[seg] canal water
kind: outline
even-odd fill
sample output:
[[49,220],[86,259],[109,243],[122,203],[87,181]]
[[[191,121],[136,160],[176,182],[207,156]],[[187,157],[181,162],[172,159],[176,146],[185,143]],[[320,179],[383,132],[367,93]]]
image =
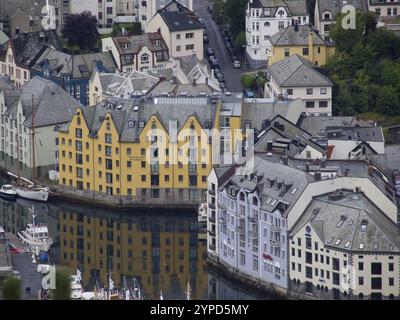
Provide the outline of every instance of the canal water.
[[124,280],[130,285],[134,278],[141,286],[145,299],[159,299],[161,290],[165,299],[186,299],[185,289],[189,281],[192,299],[269,299],[264,295],[248,291],[241,286],[223,278],[207,268],[206,259],[206,241],[199,239],[197,228],[197,212],[178,213],[158,211],[150,212],[133,211],[129,212],[117,212],[102,208],[86,206],[63,202],[38,203],[18,198],[16,202],[10,202],[0,199],[0,226],[15,234],[33,220],[29,208],[35,207],[36,222],[46,223],[54,243],[50,253],[50,259],[58,265],[67,266],[74,275],[78,267],[82,274],[83,283],[86,290],[90,290],[96,285],[108,287],[107,277],[110,275],[116,288],[122,286]]

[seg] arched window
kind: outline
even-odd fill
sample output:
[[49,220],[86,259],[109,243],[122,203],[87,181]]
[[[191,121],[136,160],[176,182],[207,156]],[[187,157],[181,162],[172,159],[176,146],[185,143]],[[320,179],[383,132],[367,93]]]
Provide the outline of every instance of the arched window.
[[253,205],[258,206],[258,198],[257,197],[253,197]]
[[283,16],[284,15],[284,11],[283,10],[279,10],[278,13],[279,16]]
[[270,22],[266,21],[264,24],[265,27],[270,27]]
[[364,297],[363,293],[359,293],[359,299],[363,299]]

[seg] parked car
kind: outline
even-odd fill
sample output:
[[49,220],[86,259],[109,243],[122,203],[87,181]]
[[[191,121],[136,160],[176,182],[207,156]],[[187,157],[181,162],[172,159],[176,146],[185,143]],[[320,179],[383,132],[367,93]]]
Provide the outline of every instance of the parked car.
[[224,80],[224,77],[222,73],[216,73],[216,78],[217,78],[219,82],[224,82],[225,78]]
[[206,54],[209,56],[214,56],[214,50],[210,47],[209,46],[206,50]]
[[204,20],[201,18],[198,19],[198,20],[201,25],[204,25]]
[[207,30],[205,29],[203,29],[203,36],[207,36]]
[[234,60],[233,65],[234,68],[241,68],[241,64],[239,60],[235,59],[237,60]]
[[203,43],[205,43],[205,44],[209,43],[209,40],[207,36],[205,34],[203,37]]
[[215,76],[217,73],[221,73],[220,69],[218,68],[214,68],[214,72]]
[[210,57],[210,64],[212,69],[218,68],[220,67],[218,59],[214,58],[215,57]]
[[247,90],[244,90],[244,93],[245,97],[249,98],[253,98],[255,97],[253,92],[249,89],[245,89]]

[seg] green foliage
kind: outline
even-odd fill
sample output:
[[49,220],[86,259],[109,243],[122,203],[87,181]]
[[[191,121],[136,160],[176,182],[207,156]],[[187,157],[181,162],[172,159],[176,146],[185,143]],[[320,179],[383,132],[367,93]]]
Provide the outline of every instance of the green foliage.
[[245,32],[242,31],[236,36],[235,41],[235,46],[238,48],[242,48],[246,43],[246,36]]
[[245,11],[248,0],[214,0],[213,18],[218,25],[229,25],[234,39],[245,29]]
[[331,35],[336,45],[336,55],[327,62],[325,68],[334,84],[333,93],[333,109],[336,114],[351,115],[375,111],[387,115],[393,115],[400,114],[400,39],[391,32],[381,28],[376,29],[376,16],[372,13],[365,14],[358,12],[356,18],[356,28],[352,30],[343,29],[341,22],[342,15],[338,16],[336,24],[332,26]]
[[254,80],[254,77],[250,75],[246,74],[244,74],[241,79],[242,83],[244,88],[249,89],[247,88],[252,88]]
[[63,37],[67,40],[69,46],[72,47],[76,46],[82,50],[94,50],[96,44],[99,39],[99,34],[97,28],[97,18],[88,11],[85,11],[79,14],[71,14],[69,15],[62,32]]
[[2,295],[4,300],[20,300],[21,298],[21,280],[18,278],[14,277],[10,277],[6,279],[5,279],[2,284]]
[[61,267],[57,267],[56,272],[56,286],[54,294],[54,300],[70,300],[71,296],[71,274],[69,270]]

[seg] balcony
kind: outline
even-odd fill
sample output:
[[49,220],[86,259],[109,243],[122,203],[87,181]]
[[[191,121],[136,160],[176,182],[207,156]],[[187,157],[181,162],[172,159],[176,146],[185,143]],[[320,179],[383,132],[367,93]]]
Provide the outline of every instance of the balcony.
[[249,230],[248,235],[250,238],[258,238],[258,231],[256,230]]
[[280,241],[276,240],[270,240],[270,245],[273,247],[280,247],[281,245]]
[[216,249],[216,248],[215,244],[209,244],[209,248],[211,251],[215,251]]
[[280,227],[279,227],[275,225],[271,225],[270,230],[272,232],[280,232]]
[[218,207],[222,209],[227,209],[227,206],[221,202],[219,200],[218,203]]
[[215,196],[215,190],[210,190],[209,188],[208,193],[210,196]]
[[215,216],[213,217],[209,217],[208,221],[211,223],[214,223],[215,225],[216,218],[215,220]]
[[221,216],[218,218],[218,222],[221,224],[226,224],[227,222],[227,221],[226,217]]
[[245,228],[242,226],[236,226],[235,231],[237,232],[235,233],[244,234],[245,232]]
[[209,208],[215,210],[215,203],[209,203],[208,206]]
[[216,233],[215,235],[215,231],[211,230],[208,230],[208,233],[211,237],[215,237]]
[[248,215],[250,216],[248,216],[248,221],[251,223],[257,223],[257,219],[253,216]]

